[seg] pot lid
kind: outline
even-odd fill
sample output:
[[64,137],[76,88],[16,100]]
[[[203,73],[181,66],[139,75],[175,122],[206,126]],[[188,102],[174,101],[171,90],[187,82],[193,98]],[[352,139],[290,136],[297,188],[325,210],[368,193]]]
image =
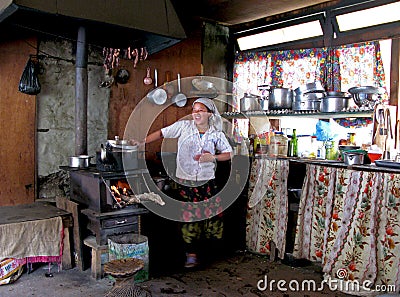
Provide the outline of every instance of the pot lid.
[[132,151],[137,150],[137,145],[129,145],[129,142],[126,140],[107,140],[107,145],[113,147],[111,148],[116,148],[121,149],[128,150]]

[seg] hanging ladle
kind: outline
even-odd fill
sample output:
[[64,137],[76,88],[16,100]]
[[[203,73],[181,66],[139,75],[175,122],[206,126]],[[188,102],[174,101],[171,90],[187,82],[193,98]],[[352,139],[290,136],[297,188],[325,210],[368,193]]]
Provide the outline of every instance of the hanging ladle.
[[173,96],[171,100],[172,100],[173,104],[178,107],[182,107],[186,105],[187,101],[187,99],[186,95],[181,92],[181,78],[179,72],[177,75],[178,93]]

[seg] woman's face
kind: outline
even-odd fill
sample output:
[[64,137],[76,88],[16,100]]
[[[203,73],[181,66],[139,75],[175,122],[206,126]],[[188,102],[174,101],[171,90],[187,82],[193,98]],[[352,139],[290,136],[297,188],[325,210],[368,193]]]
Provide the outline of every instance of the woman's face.
[[193,105],[192,114],[193,120],[195,121],[196,125],[203,125],[208,124],[208,119],[211,115],[211,113],[209,113],[207,107],[203,104],[198,102]]

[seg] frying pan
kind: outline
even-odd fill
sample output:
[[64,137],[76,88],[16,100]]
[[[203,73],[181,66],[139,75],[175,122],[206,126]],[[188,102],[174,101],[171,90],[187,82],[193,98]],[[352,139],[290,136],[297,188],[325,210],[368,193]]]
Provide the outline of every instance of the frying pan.
[[177,107],[181,107],[185,106],[187,102],[187,98],[186,95],[181,92],[181,78],[179,72],[177,75],[178,79],[177,84],[178,82],[178,93],[173,96],[171,100]]
[[153,103],[157,105],[161,105],[165,103],[167,99],[167,95],[166,91],[162,88],[158,88],[158,78],[157,69],[155,69],[154,74],[154,89],[150,91],[147,95],[148,100],[152,103]]

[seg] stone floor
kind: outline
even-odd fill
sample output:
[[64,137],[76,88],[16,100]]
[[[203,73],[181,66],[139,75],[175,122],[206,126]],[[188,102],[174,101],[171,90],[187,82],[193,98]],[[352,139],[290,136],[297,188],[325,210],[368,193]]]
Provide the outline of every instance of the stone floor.
[[[287,291],[277,290],[276,281],[283,280],[300,283],[304,280],[314,280],[317,286],[321,285],[322,275],[319,265],[313,264],[301,267],[294,267],[283,264],[279,261],[271,262],[265,257],[246,252],[237,252],[230,256],[218,260],[192,271],[183,269],[154,277],[150,276],[150,280],[136,284],[151,292],[153,296],[164,297],[185,296],[183,297],[200,296],[220,297],[227,296],[231,297],[240,296],[332,296],[350,296],[337,291],[332,291],[325,287],[323,291],[309,290],[292,291],[286,284]],[[0,297],[15,296],[55,296],[59,297],[82,296],[88,297],[95,296],[102,296],[112,288],[114,282],[106,277],[95,281],[90,275],[90,268],[82,272],[76,268],[58,272],[56,266],[51,267],[52,277],[45,277],[49,270],[47,265],[39,265],[32,273],[24,273],[15,283],[0,286]],[[270,284],[275,281],[272,286],[272,290],[264,284]]]

